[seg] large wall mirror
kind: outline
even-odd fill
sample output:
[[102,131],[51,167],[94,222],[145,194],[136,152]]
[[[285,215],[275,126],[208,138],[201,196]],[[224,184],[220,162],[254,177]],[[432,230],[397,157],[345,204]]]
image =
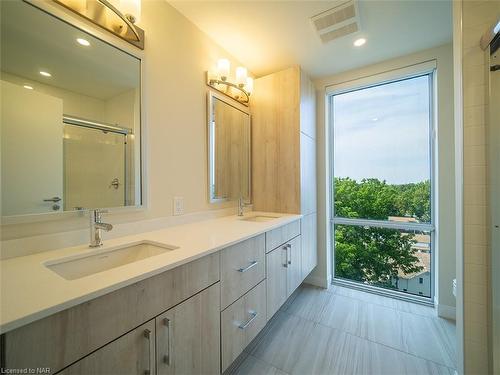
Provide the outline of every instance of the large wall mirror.
[[1,171],[2,175],[1,210],[2,217],[70,211],[94,208],[108,208],[141,205],[141,60],[134,56],[65,22],[23,0],[1,1]]
[[208,122],[209,198],[210,202],[216,202],[228,200],[236,200],[241,197],[248,203],[251,198],[251,143],[251,119],[247,108],[222,95],[210,90],[208,94]]

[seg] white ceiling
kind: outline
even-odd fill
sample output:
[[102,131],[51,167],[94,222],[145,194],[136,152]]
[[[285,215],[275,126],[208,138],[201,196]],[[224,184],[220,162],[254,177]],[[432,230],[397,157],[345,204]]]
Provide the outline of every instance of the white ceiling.
[[[124,52],[62,21],[55,18],[24,2],[18,1],[3,1],[1,15],[1,67],[2,71],[27,79],[92,97],[106,100],[126,91],[139,86],[140,74],[140,64],[139,60]],[[76,42],[76,38],[84,38],[90,42],[90,47],[83,47]],[[42,77],[39,73],[40,69],[51,73],[52,77],[48,78]]]
[[[244,63],[258,77],[294,64],[300,64],[311,77],[316,78],[370,64],[447,43],[452,40],[452,0],[359,0],[360,31],[323,45],[309,18],[346,1],[250,1],[246,0],[216,1],[205,0],[201,1],[175,0],[168,2],[183,14],[236,58]],[[364,36],[368,41],[363,47],[357,48],[353,46],[353,40]]]

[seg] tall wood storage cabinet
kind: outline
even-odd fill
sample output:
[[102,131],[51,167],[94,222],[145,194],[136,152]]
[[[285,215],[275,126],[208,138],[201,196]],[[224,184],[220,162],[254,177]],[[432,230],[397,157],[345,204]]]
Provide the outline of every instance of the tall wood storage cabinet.
[[316,184],[316,145],[315,90],[310,80],[298,65],[257,79],[254,83],[254,91],[251,98],[252,122],[252,194],[254,210],[300,214],[304,215],[301,228],[302,240],[302,273],[303,277],[309,274],[317,264],[317,207]]

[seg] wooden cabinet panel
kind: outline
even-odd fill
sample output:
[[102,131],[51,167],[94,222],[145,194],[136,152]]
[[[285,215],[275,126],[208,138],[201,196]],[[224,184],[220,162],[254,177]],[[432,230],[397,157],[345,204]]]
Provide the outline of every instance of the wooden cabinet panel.
[[[155,359],[154,320],[151,320],[132,331],[122,336],[65,369],[59,374],[64,375],[100,375],[104,374],[109,375],[155,375]],[[57,348],[62,351],[64,348]]]
[[300,139],[301,145],[301,169],[300,173],[301,177],[301,213],[305,215],[313,213],[317,211],[316,173],[316,141],[307,135],[301,133]]
[[300,86],[299,67],[296,66],[265,76],[255,80],[251,103],[252,109],[252,197],[254,209],[260,211],[265,211],[289,213],[298,213],[300,209],[300,178],[299,174],[300,164],[299,152],[300,146],[299,136],[300,126],[299,106],[300,102]]
[[220,284],[217,283],[166,312],[156,318],[157,375],[169,374],[220,374]]
[[301,219],[302,228],[301,226],[302,250],[302,279],[306,278],[310,273],[317,265],[317,214],[313,213],[305,216]]
[[266,281],[267,291],[267,319],[269,320],[277,311],[286,300],[287,298],[287,258],[288,250],[287,246],[284,245],[266,254],[266,271],[267,277]]
[[300,219],[280,227],[272,230],[266,233],[266,252],[272,251],[274,249],[300,234]]
[[70,364],[152,318],[185,299],[195,294],[219,280],[219,253],[215,253],[108,294],[24,326],[5,334],[5,365],[11,368],[26,368],[49,367],[55,372]]
[[307,135],[312,138],[316,139],[316,97],[315,88],[313,84],[307,76],[304,71],[300,70],[300,130]]
[[220,255],[221,267],[221,309],[225,308],[256,285],[265,278],[265,234],[252,238],[222,250]]
[[266,280],[260,283],[221,313],[222,360],[222,371],[225,371],[229,366],[241,353],[249,343],[253,340],[266,324]]
[[302,276],[302,269],[301,262],[302,264],[301,253],[301,235],[293,239],[287,243],[288,247],[288,256],[287,279],[287,299],[301,283],[303,279]]

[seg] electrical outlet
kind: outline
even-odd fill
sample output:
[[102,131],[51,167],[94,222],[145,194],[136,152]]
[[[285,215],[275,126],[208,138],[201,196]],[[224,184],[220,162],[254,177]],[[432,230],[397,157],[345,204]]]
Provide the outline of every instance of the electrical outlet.
[[182,197],[174,197],[173,200],[173,215],[183,215],[184,213],[184,198]]

